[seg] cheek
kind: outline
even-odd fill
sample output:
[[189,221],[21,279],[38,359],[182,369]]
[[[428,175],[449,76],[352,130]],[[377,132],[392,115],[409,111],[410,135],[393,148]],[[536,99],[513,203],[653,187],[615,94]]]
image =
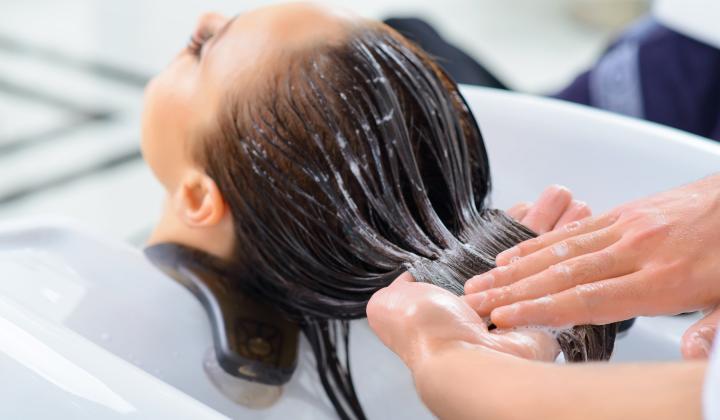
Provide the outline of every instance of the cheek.
[[144,159],[154,172],[154,162],[157,155],[156,151],[158,147],[159,140],[158,135],[162,130],[157,125],[161,119],[158,115],[159,100],[157,90],[157,79],[152,79],[145,89],[142,119],[141,151]]
[[142,119],[142,137],[141,148],[144,159],[160,182],[167,188],[171,187],[185,160],[183,154],[191,124],[191,98],[182,88],[182,83],[174,83],[173,73],[168,69],[149,83],[145,90],[144,107]]

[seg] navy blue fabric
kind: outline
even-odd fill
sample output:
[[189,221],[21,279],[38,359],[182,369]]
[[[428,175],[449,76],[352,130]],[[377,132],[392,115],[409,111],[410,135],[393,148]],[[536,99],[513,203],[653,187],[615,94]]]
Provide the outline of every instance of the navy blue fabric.
[[[569,86],[553,96],[557,98],[623,113],[642,118],[720,141],[720,50],[676,32],[655,22],[643,21],[628,30],[606,52],[593,68],[577,77]],[[622,111],[622,103],[639,99],[640,114]],[[628,75],[632,75],[637,72],[637,98],[632,98],[633,90],[627,88],[633,81],[628,82]],[[615,96],[629,95],[621,99],[619,107],[602,100],[609,93]],[[632,55],[625,53],[617,60],[615,56],[620,49],[631,51]]]
[[[659,123],[720,141],[720,50],[683,35],[663,26],[650,18],[645,18],[628,28],[590,69],[576,78],[569,86],[553,96],[557,98]],[[385,22],[415,41],[437,58],[439,62],[457,82],[504,88],[501,82],[468,54],[444,40],[428,23],[416,18],[390,18]]]

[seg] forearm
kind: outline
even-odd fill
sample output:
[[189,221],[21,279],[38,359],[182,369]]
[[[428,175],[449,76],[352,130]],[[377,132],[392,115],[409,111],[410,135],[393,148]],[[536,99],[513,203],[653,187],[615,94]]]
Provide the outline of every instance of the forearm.
[[629,418],[686,419],[700,418],[702,386],[706,364],[701,362],[641,364],[610,364],[560,365],[528,361],[482,348],[454,345],[436,352],[414,367],[416,385],[423,401],[438,417],[446,419],[517,419],[540,418],[567,419],[625,419]]

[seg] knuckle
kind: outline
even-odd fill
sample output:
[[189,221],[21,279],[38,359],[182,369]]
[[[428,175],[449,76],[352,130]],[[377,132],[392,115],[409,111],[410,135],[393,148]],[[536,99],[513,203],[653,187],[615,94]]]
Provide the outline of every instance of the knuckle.
[[588,221],[578,220],[574,220],[564,225],[563,228],[564,231],[571,234],[576,231],[587,226]]
[[517,247],[520,256],[525,256],[537,249],[542,247],[543,241],[540,237],[536,237],[523,242],[517,245]]
[[650,234],[654,236],[652,237],[667,238],[670,234],[672,229],[671,225],[665,222],[661,223],[657,223],[652,226],[650,230]]
[[640,218],[644,217],[647,212],[646,207],[640,206],[636,203],[631,203],[621,206],[617,210],[617,214],[621,219],[625,219]]
[[638,216],[638,209],[631,205],[624,205],[617,208],[614,214],[617,215],[619,219],[626,219],[636,217]]
[[583,317],[583,318],[587,320],[587,323],[594,324],[597,319],[596,315],[594,313],[595,302],[597,301],[596,294],[598,293],[598,289],[597,285],[590,283],[592,284],[587,284],[579,285],[574,288],[574,293],[579,306],[578,309]]
[[608,251],[601,251],[587,258],[584,258],[573,263],[570,268],[573,279],[577,282],[582,282],[596,279],[608,270],[610,264],[613,258]]
[[614,251],[610,249],[606,249],[596,253],[595,261],[596,267],[599,275],[605,272],[611,271],[615,268],[617,261],[617,257]]
[[563,288],[569,288],[575,285],[574,284],[572,278],[572,271],[569,265],[565,264],[558,264],[552,266],[547,270],[541,274],[541,279],[542,277],[544,283],[549,284],[556,284]]
[[514,263],[509,265],[499,266],[492,270],[492,274],[495,281],[501,280],[504,281],[504,280],[512,277],[515,271],[515,267]]
[[[589,231],[606,225],[611,224],[608,220],[611,216],[607,213],[597,216],[593,216],[587,217],[579,221],[579,227],[584,231]],[[589,208],[588,206],[588,211],[590,211]]]
[[572,243],[565,241],[560,241],[552,246],[547,250],[553,257],[560,258],[564,258],[571,254],[571,251],[575,251],[571,247]]
[[573,254],[580,254],[592,249],[595,244],[600,238],[601,234],[598,232],[592,232],[573,239],[569,241],[570,247]]
[[580,221],[576,220],[574,220],[562,226],[563,231],[571,234],[582,226]]
[[670,232],[670,227],[666,224],[653,223],[639,228],[633,232],[630,238],[630,246],[642,246],[667,238]]
[[575,217],[579,219],[583,219],[588,217],[592,215],[592,212],[590,208],[585,204],[578,206]]
[[596,218],[599,223],[605,222],[609,225],[616,223],[622,216],[622,215],[627,209],[623,207],[619,207],[612,210]]
[[512,282],[512,275],[510,266],[499,266],[484,274],[483,276],[487,275],[489,279],[489,287],[484,291],[488,292],[506,285]]
[[652,274],[652,278],[662,281],[655,281],[652,286],[670,293],[681,291],[688,291],[688,274],[690,269],[687,265],[680,261],[670,263],[661,265],[650,269],[648,274]]
[[623,237],[622,241],[619,243],[626,248],[632,250],[636,250],[641,248],[645,243],[646,238],[641,235],[633,234],[626,236],[628,237]]
[[503,304],[511,298],[513,294],[513,289],[508,286],[504,286],[494,291],[488,292],[487,300],[483,303],[492,307],[496,307]]

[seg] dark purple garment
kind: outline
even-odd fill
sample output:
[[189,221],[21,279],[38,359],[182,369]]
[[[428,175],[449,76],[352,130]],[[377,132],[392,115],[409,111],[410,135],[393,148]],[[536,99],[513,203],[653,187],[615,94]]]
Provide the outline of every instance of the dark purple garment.
[[582,74],[569,86],[554,97],[652,121],[720,141],[720,50],[671,30],[649,18],[632,26],[603,55],[590,70]]

